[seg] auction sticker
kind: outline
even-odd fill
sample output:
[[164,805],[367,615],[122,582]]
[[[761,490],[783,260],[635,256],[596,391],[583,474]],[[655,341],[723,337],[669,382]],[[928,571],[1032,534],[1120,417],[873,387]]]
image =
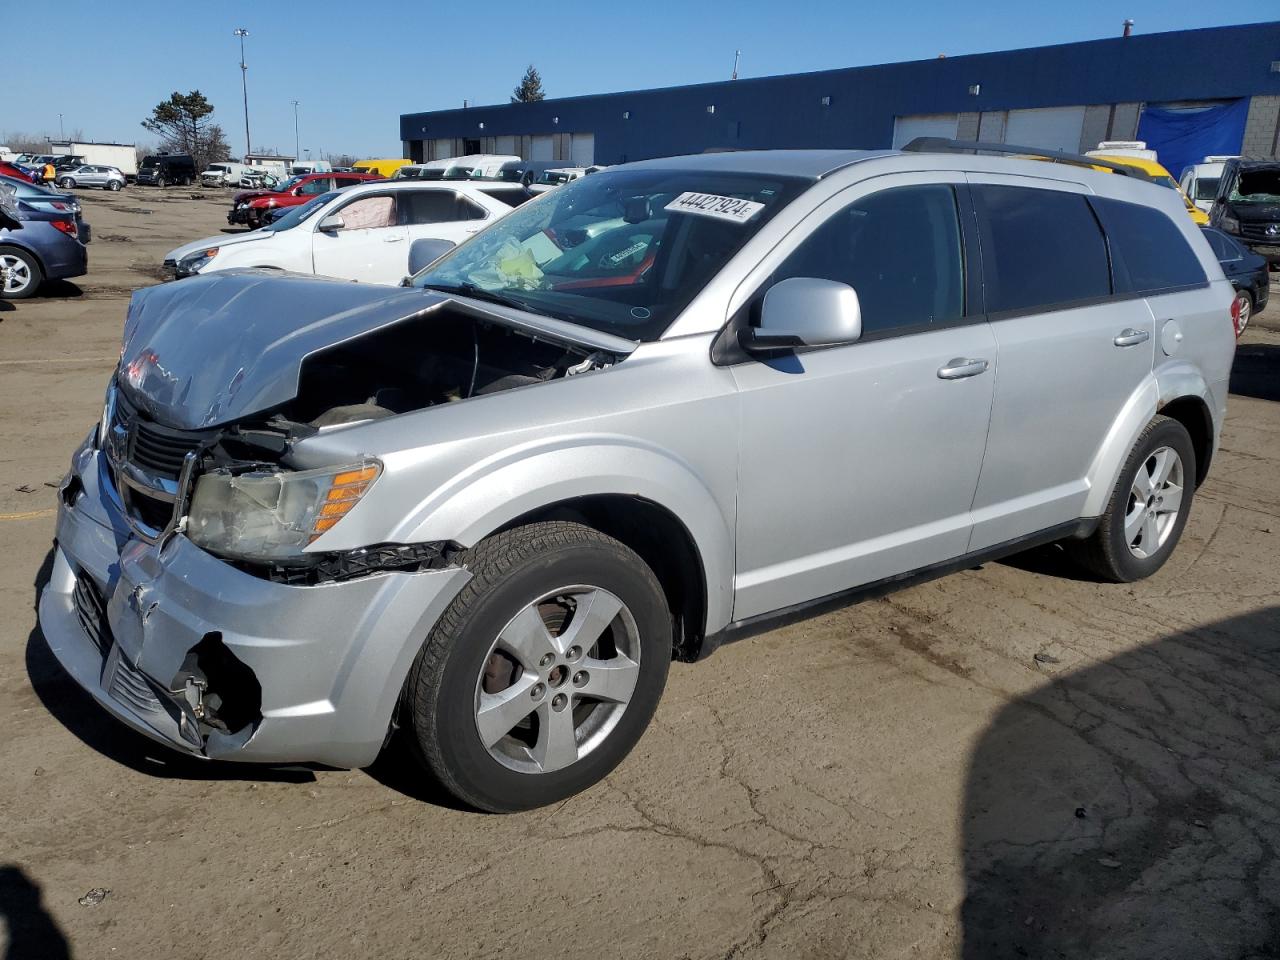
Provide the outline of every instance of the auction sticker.
[[746,223],[757,213],[764,208],[765,204],[737,198],[712,194],[692,192],[684,192],[665,206],[665,211],[706,216],[737,223]]

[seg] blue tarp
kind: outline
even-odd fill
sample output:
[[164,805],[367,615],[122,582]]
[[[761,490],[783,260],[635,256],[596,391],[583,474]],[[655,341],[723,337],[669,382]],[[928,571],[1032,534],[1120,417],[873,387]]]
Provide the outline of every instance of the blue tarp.
[[1198,110],[1182,110],[1148,106],[1142,111],[1136,138],[1145,141],[1149,148],[1157,152],[1159,162],[1178,180],[1186,166],[1201,162],[1208,155],[1235,155],[1240,154],[1250,98],[1243,98],[1230,103]]

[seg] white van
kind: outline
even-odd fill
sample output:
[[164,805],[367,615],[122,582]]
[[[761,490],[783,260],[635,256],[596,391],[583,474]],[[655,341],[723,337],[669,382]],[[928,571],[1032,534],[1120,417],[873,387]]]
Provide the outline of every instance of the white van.
[[328,172],[332,172],[332,166],[330,162],[322,160],[313,161],[311,160],[300,161],[293,162],[289,169],[289,175],[294,176]]
[[1086,156],[1101,156],[1105,157],[1118,156],[1126,156],[1158,163],[1158,156],[1156,151],[1149,149],[1147,143],[1143,141],[1103,141],[1098,144],[1097,148],[1086,152]]
[[494,155],[476,154],[424,162],[405,166],[396,171],[392,179],[471,180],[493,180],[502,179],[503,167],[510,163],[520,163],[522,158],[512,155]]
[[200,182],[202,186],[211,187],[230,187],[239,185],[242,178],[252,171],[251,167],[237,162],[225,161],[208,164],[206,169],[200,174]]
[[1180,187],[1198,208],[1207,213],[1211,211],[1218,189],[1218,185],[1224,169],[1225,161],[1236,157],[1224,155],[1205,156],[1203,162],[1186,167],[1180,177]]

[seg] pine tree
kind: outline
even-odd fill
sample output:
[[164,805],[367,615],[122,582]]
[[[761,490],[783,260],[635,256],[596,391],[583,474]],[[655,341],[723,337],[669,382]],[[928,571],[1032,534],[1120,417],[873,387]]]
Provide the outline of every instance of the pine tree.
[[545,93],[543,89],[540,74],[533,65],[529,65],[519,85],[514,89],[511,99],[511,103],[524,102],[537,102],[545,99]]

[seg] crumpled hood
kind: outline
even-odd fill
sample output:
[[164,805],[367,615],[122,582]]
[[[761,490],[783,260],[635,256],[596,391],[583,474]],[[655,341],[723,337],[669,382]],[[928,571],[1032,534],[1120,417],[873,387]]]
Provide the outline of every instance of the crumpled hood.
[[133,294],[126,324],[118,379],[129,398],[160,424],[192,430],[219,425],[286,402],[296,394],[301,366],[307,355],[382,326],[415,316],[444,302],[446,298],[420,289],[401,289],[254,270],[233,270],[140,289]]
[[255,230],[240,234],[224,234],[190,242],[172,250],[166,254],[164,259],[177,261],[197,252],[212,248],[222,248],[243,243],[261,240],[274,235],[272,232],[264,232]]
[[420,316],[448,302],[482,319],[624,357],[636,348],[636,342],[553,318],[497,307],[418,288],[395,288],[258,269],[226,270],[136,290],[128,311],[117,379],[129,400],[159,423],[176,429],[197,430],[217,426],[281,405],[296,396],[302,365],[308,356],[384,326]]

